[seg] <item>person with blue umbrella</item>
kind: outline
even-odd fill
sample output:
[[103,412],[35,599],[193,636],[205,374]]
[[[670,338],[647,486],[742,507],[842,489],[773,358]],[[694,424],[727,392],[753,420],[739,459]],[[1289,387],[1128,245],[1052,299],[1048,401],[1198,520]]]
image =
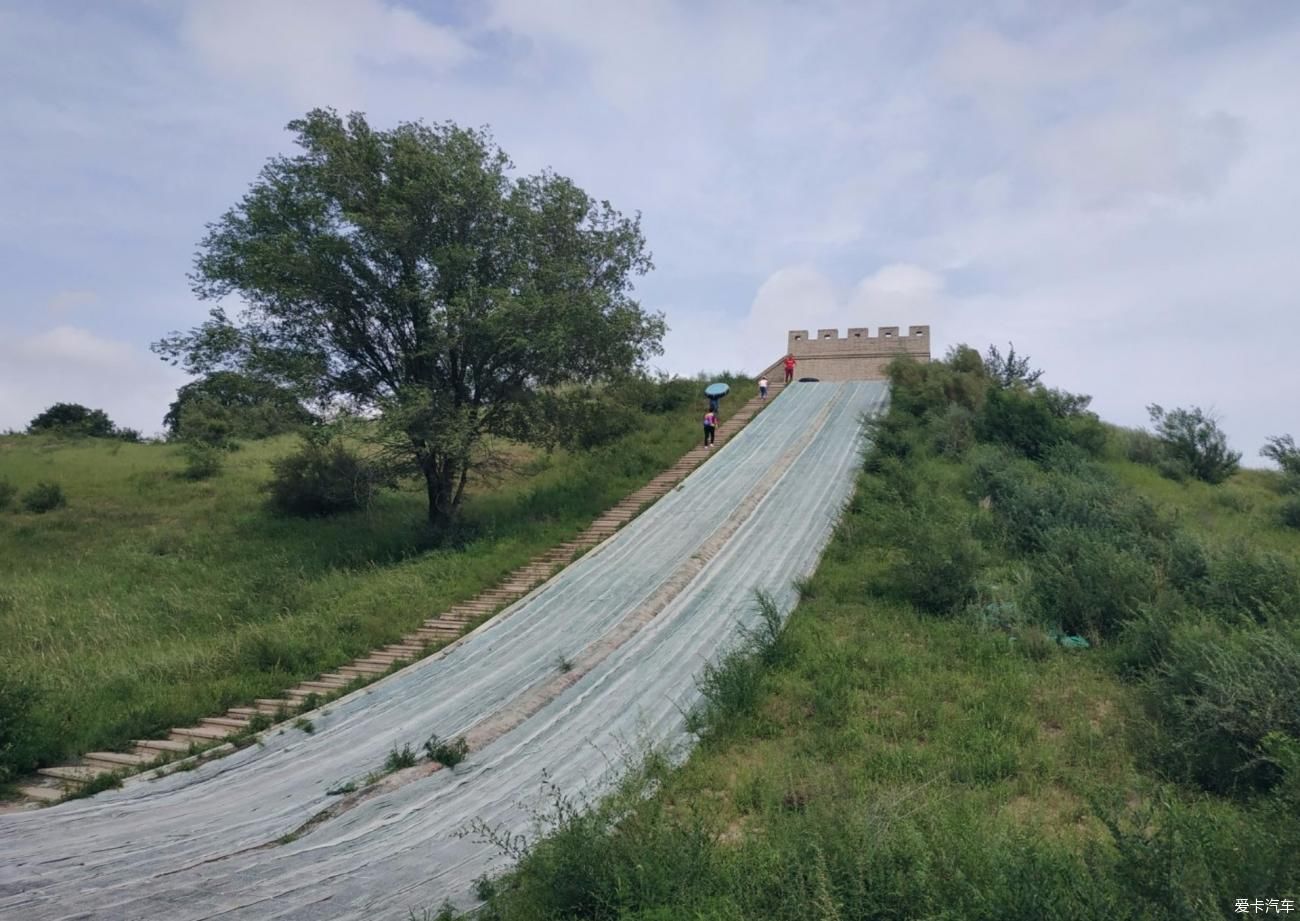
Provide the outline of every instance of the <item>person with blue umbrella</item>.
[[703,422],[704,428],[704,447],[709,448],[713,447],[718,420],[719,400],[729,392],[729,386],[724,383],[713,383],[706,387],[704,393],[709,402],[709,411],[705,414]]

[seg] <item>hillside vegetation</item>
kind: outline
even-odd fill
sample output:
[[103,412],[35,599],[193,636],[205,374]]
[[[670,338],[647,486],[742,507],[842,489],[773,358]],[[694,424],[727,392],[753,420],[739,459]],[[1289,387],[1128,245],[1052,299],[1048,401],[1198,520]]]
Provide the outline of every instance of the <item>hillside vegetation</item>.
[[[514,465],[497,479],[472,481],[463,518],[449,531],[430,530],[421,483],[378,492],[366,509],[346,514],[306,519],[276,514],[267,504],[272,462],[295,451],[298,439],[289,436],[242,442],[207,479],[192,479],[183,444],[134,444],[95,438],[0,437],[0,485],[11,485],[0,521],[0,784],[17,773],[85,751],[112,749],[284,688],[397,638],[426,618],[479,591],[543,549],[574,535],[597,514],[677,459],[699,439],[700,382],[680,381],[632,385],[591,406],[554,452],[505,446]],[[58,489],[65,502],[38,511],[17,500],[42,484]],[[744,384],[724,407],[744,401]]]
[[958,348],[943,363],[894,365],[891,412],[877,424],[855,495],[787,627],[748,638],[700,680],[707,704],[691,717],[701,743],[681,767],[658,755],[631,771],[621,793],[589,810],[557,790],[532,843],[498,842],[520,862],[515,872],[480,886],[484,917],[499,919],[1044,919],[1182,919],[1232,916],[1239,904],[1300,907],[1300,533],[1287,525],[1282,475],[1241,471],[1215,486],[1190,477],[1151,436],[1107,428],[1076,398]]

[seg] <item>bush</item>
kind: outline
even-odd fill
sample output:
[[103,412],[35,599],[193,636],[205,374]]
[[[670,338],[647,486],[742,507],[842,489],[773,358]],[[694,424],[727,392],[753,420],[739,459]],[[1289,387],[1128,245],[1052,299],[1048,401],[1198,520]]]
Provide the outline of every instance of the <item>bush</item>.
[[1164,457],[1185,467],[1189,475],[1208,483],[1215,484],[1222,482],[1237,471],[1241,453],[1229,451],[1226,436],[1218,426],[1217,421],[1198,407],[1187,409],[1179,408],[1168,411],[1153,403],[1147,408],[1162,446]]
[[7,509],[12,503],[18,492],[18,487],[10,481],[6,479],[0,479],[0,511]]
[[1265,740],[1272,732],[1300,740],[1300,635],[1270,628],[1228,629],[1211,621],[1174,630],[1169,649],[1149,688],[1148,702],[1166,738],[1153,754],[1178,776],[1192,780],[1211,791],[1229,793],[1269,789],[1282,778],[1278,765],[1266,755]]
[[53,483],[41,482],[22,496],[22,504],[31,513],[42,514],[66,506],[67,502],[66,497],[60,485]]
[[903,551],[902,560],[892,566],[886,578],[887,589],[894,595],[929,613],[944,615],[954,614],[976,596],[976,577],[984,563],[980,544],[971,535],[970,522],[954,515],[931,514],[921,515],[901,511],[893,517],[890,526],[894,543]]
[[[1279,509],[1279,519],[1283,526],[1295,529],[1300,529],[1300,496],[1292,496],[1283,501]],[[4,502],[0,498],[0,508],[4,507]]]
[[1108,535],[1073,527],[1053,528],[1043,536],[1043,552],[1032,562],[1034,603],[1045,623],[1056,624],[1066,633],[1086,635],[1095,639],[1114,636],[1139,606],[1152,600],[1155,593],[1155,571],[1150,563],[1118,545]]
[[34,685],[21,679],[7,670],[0,670],[0,784],[7,783],[15,777],[36,768],[40,752],[39,730],[33,715],[39,694]]
[[306,442],[296,451],[272,463],[273,477],[267,487],[272,508],[283,514],[304,517],[326,516],[368,507],[381,486],[383,478],[375,464],[337,441],[322,444]]
[[453,768],[460,763],[468,756],[469,747],[465,737],[460,737],[450,740],[444,740],[435,735],[425,741],[424,749],[429,759],[448,768]]
[[110,437],[114,434],[115,426],[105,412],[99,409],[90,409],[80,404],[56,403],[32,419],[27,429],[31,434],[50,433],[74,436],[101,437]]
[[1295,563],[1282,554],[1269,551],[1255,551],[1244,545],[1230,547],[1209,559],[1207,578],[1200,583],[1191,597],[1203,608],[1227,623],[1239,623],[1244,617],[1262,624],[1278,616],[1293,617],[1300,614],[1300,574]]
[[982,440],[1004,444],[1031,459],[1040,459],[1053,446],[1067,439],[1069,430],[1060,418],[1054,415],[1046,400],[1034,394],[1017,391],[990,389],[979,419],[978,430]]
[[1149,466],[1155,466],[1161,458],[1161,443],[1154,435],[1143,429],[1122,430],[1120,437],[1124,457],[1129,461]]
[[207,479],[219,474],[224,463],[224,452],[222,448],[195,440],[183,442],[180,448],[185,464],[182,474],[186,479],[197,481]]
[[941,455],[955,458],[962,457],[976,442],[975,415],[969,410],[957,404],[950,404],[942,416],[936,419],[933,425],[934,433],[934,450]]
[[1289,434],[1281,436],[1271,436],[1266,439],[1267,443],[1260,451],[1260,455],[1274,461],[1284,473],[1292,477],[1300,477],[1300,448],[1296,444],[1293,437]]

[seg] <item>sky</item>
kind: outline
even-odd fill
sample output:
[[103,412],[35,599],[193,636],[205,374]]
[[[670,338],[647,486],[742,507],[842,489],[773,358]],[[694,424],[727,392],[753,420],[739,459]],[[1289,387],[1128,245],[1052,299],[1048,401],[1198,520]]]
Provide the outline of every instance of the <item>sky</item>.
[[670,330],[654,366],[676,373],[761,369],[784,352],[786,330],[930,324],[936,353],[956,343],[1014,345],[1045,370],[1045,383],[1094,395],[1093,408],[1112,423],[1144,425],[1147,404],[1198,405],[1217,413],[1234,446],[1252,466],[1267,435],[1300,431],[1300,374],[1294,352],[1300,328],[1300,5],[1286,0],[1103,2],[1076,0],[723,2],[506,0],[442,3],[419,0],[63,0],[47,3],[0,2],[0,431],[21,426],[55,400],[103,407],[116,422],[153,434],[184,375],[149,352],[149,343],[206,316],[186,279],[204,226],[236,203],[269,157],[294,150],[285,124],[316,106],[362,111],[379,128],[417,120],[489,127],[522,176],[549,167],[626,213],[639,212],[656,267],[636,288],[643,306],[665,314]]

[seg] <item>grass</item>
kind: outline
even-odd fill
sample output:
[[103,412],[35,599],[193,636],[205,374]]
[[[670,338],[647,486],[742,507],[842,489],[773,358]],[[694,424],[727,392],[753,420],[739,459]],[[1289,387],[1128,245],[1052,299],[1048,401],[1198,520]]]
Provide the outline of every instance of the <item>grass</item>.
[[0,698],[35,701],[25,706],[24,764],[52,763],[85,751],[110,749],[281,690],[397,639],[427,617],[487,587],[539,552],[577,533],[599,513],[670,464],[698,440],[695,403],[671,411],[641,416],[641,428],[589,453],[540,452],[514,446],[515,469],[498,480],[472,480],[457,532],[435,539],[424,522],[424,497],[416,483],[382,495],[369,510],[327,519],[302,520],[276,517],[266,509],[264,491],[272,460],[294,448],[290,438],[247,443],[227,457],[220,475],[203,481],[187,481],[177,446],[23,436],[0,436],[0,471],[22,492],[41,482],[59,483],[68,504],[38,515],[14,503],[0,514],[0,660]]

